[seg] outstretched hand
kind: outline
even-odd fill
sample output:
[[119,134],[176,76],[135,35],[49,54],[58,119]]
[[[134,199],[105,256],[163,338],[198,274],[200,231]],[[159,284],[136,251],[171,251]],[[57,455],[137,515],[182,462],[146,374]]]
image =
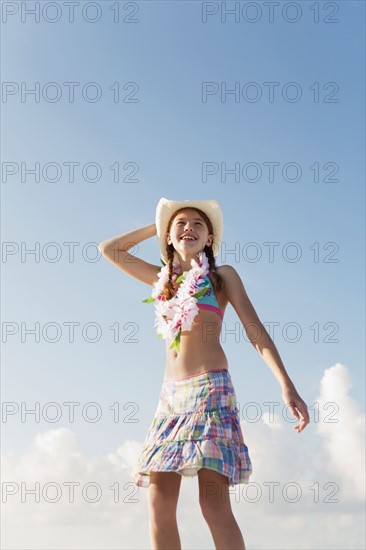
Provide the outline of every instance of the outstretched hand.
[[308,408],[306,404],[299,395],[294,387],[282,389],[282,395],[284,402],[288,407],[295,418],[300,419],[300,422],[294,428],[300,433],[307,425],[310,421],[309,417]]

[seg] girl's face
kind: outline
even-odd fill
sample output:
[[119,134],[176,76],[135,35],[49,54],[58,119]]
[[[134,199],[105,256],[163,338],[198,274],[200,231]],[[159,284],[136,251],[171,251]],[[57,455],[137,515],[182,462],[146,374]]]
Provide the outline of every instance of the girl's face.
[[187,260],[196,256],[204,249],[205,245],[211,245],[213,241],[213,235],[209,234],[208,228],[204,220],[197,211],[188,208],[179,212],[172,221],[169,232],[167,234],[167,243],[173,245],[178,254],[183,260]]

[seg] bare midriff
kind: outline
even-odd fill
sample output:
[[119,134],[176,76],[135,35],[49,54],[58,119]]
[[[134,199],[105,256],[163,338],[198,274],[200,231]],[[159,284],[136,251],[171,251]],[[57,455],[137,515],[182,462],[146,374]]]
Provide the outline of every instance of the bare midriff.
[[[170,349],[171,341],[166,341],[166,362],[164,374],[164,380],[175,380],[202,373],[207,371],[228,369],[228,362],[220,341],[222,321],[219,315],[212,311],[200,309],[192,324],[192,329],[189,331],[182,331],[180,343],[180,352],[176,348]],[[218,297],[220,308],[223,312],[227,304],[220,303],[220,298]]]

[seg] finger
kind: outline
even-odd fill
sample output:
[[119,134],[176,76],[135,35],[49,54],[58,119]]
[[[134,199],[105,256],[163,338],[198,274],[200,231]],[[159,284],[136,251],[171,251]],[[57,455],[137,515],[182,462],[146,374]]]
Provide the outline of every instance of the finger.
[[307,426],[309,422],[302,418],[298,425],[297,424],[296,429],[299,429],[301,431]]
[[310,421],[310,417],[307,409],[307,406],[304,410],[303,415],[307,423],[311,422]]
[[309,415],[307,407],[305,403],[300,403],[298,406],[298,408],[301,414],[305,421],[309,422]]
[[288,407],[289,405],[290,410],[294,417],[299,418],[299,414],[296,408],[295,407],[295,403],[293,402],[289,402]]
[[[308,422],[310,421],[308,412],[307,405],[302,401],[297,402],[293,401],[294,407],[296,407],[297,413],[297,418],[301,417],[306,423],[310,423]],[[299,415],[300,413],[300,417]]]

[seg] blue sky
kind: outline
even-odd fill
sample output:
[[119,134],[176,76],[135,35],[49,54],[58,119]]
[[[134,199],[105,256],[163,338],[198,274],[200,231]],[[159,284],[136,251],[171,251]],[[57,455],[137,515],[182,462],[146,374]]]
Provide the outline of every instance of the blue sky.
[[[125,441],[142,442],[154,412],[164,371],[164,344],[155,336],[153,308],[141,302],[151,293],[149,287],[118,270],[98,254],[96,243],[155,221],[155,208],[161,196],[176,200],[213,198],[219,201],[224,215],[224,243],[227,250],[239,249],[240,259],[222,252],[216,263],[234,265],[263,324],[276,323],[274,339],[287,371],[309,407],[314,405],[325,370],[340,362],[347,369],[350,379],[349,397],[364,410],[364,162],[365,134],[364,1],[334,2],[340,11],[332,15],[325,2],[318,2],[320,22],[314,24],[310,1],[295,3],[302,12],[297,23],[285,21],[279,10],[270,24],[264,2],[254,2],[263,15],[256,24],[213,15],[202,23],[202,2],[137,2],[136,23],[112,23],[111,1],[97,2],[102,18],[94,24],[85,21],[77,9],[74,23],[69,23],[66,7],[59,1],[60,21],[51,24],[42,16],[37,24],[28,15],[22,23],[20,10],[2,23],[2,80],[9,86],[32,88],[38,83],[42,91],[38,101],[17,91],[2,98],[2,206],[3,276],[2,309],[3,325],[10,334],[3,346],[2,398],[19,406],[57,402],[62,412],[59,422],[22,420],[17,411],[3,424],[2,450],[21,456],[27,452],[40,432],[65,428],[74,432],[85,456],[106,455]],[[237,342],[229,334],[223,344],[239,402],[282,402],[280,387],[262,359],[242,336]],[[231,94],[224,101],[219,92],[202,101],[202,87],[206,81],[228,89],[253,83],[237,102]],[[158,241],[154,238],[139,245],[136,255],[155,264],[159,263]],[[86,422],[79,410],[88,402],[99,402],[103,415],[98,423]],[[93,81],[103,93],[98,102],[87,102],[79,91]],[[99,342],[86,342],[81,329],[92,322],[100,328]],[[295,83],[302,96],[295,103],[284,99],[282,93],[288,83]],[[114,102],[111,87],[118,82],[122,98],[136,89],[135,102]],[[231,331],[240,321],[229,304],[223,330]],[[220,166],[232,169],[238,162],[249,177],[223,176]],[[80,402],[74,424],[67,420],[65,402]],[[58,341],[51,343],[44,334],[48,323],[59,324]],[[316,446],[315,422],[301,436],[311,448]],[[33,328],[37,322],[41,329],[39,343],[30,334],[21,340],[22,327]],[[285,257],[287,244],[296,243],[300,258],[295,263]],[[21,177],[22,165],[32,169],[37,161],[41,169],[39,181],[28,173]],[[204,181],[202,173],[204,163],[213,163],[219,170]],[[110,407],[119,402],[123,421],[113,423]],[[74,103],[68,101],[66,82],[76,82]],[[248,243],[256,243],[257,262],[245,255]],[[92,166],[84,178],[82,168],[94,162],[101,172],[95,182]],[[62,97],[57,102],[47,101],[56,91],[49,84],[56,82]],[[273,103],[268,99],[268,82],[277,82]],[[75,341],[70,342],[66,323],[75,323]],[[39,247],[39,256],[21,254],[21,250]],[[277,163],[272,182],[268,176],[268,163]],[[284,336],[288,322],[297,325],[298,341],[292,329]],[[77,163],[73,181],[67,169],[70,162]],[[257,89],[263,94],[255,103],[248,100]],[[113,181],[113,169],[119,163],[120,181]],[[266,243],[277,243],[272,261]],[[125,420],[135,406],[137,423]],[[49,182],[57,172],[46,164],[57,163],[60,176]],[[285,168],[294,162],[300,178],[295,182],[293,167]],[[119,325],[120,341],[114,342],[114,328]],[[76,243],[72,260],[67,243]],[[247,446],[254,448],[255,429]],[[55,331],[49,328],[48,339],[55,338]],[[338,23],[324,23],[326,15]],[[125,7],[123,17],[133,9]],[[318,88],[319,101],[313,101]]]

